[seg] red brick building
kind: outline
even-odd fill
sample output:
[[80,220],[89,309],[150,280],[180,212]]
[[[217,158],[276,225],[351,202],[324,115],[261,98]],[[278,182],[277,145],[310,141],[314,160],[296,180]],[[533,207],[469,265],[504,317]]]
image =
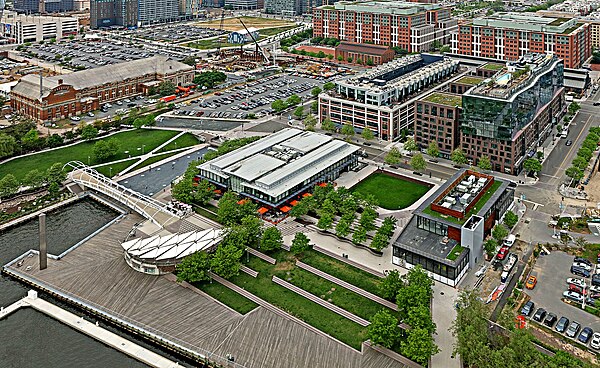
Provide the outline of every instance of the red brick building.
[[434,46],[434,41],[443,44],[450,42],[450,33],[457,30],[457,21],[451,17],[451,10],[436,4],[409,3],[399,2],[379,2],[375,1],[363,3],[342,1],[334,4],[322,6],[314,9],[313,14],[313,37],[336,38],[340,40],[355,43],[369,43],[394,47],[399,47],[409,52],[417,52],[430,51]]
[[511,61],[517,60],[528,53],[552,53],[564,61],[565,68],[580,68],[591,55],[592,50],[591,43],[590,24],[580,22],[576,19],[533,16],[520,13],[498,13],[489,17],[476,19],[470,24],[460,24],[457,32],[452,34],[451,52],[455,54],[466,55]]
[[394,59],[396,52],[387,46],[368,44],[359,44],[347,42],[341,42],[339,46],[335,50],[335,57],[338,61],[341,57],[342,61],[347,61],[351,59],[353,63],[368,65],[380,65]]
[[440,157],[449,158],[452,151],[460,145],[460,141],[459,120],[462,103],[462,99],[461,95],[438,92],[434,92],[426,96],[415,101],[415,116],[414,131],[415,141],[421,149],[426,149],[431,142],[436,142],[440,153]]
[[193,82],[195,68],[163,56],[156,56],[147,59],[143,59],[95,68],[58,76],[44,78],[31,74],[24,76],[12,89],[10,95],[11,106],[15,112],[42,122],[49,121],[54,121],[78,115],[98,109],[101,104],[114,101],[133,96],[142,94],[142,84],[154,81],[170,81],[177,85],[185,85]]

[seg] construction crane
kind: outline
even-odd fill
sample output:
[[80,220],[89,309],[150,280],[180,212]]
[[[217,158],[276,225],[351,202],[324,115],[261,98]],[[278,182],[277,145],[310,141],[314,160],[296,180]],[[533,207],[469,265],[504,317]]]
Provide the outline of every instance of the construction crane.
[[[225,12],[223,8],[221,12],[219,31],[220,29],[221,33],[223,30],[224,20]],[[217,58],[220,54],[221,44],[222,44],[221,39],[222,35],[219,35],[218,40],[218,42],[216,52],[216,53]]]
[[268,57],[258,43],[254,36],[249,30],[244,23],[241,18],[238,18],[238,19],[241,23],[248,34],[249,34],[256,46],[256,53],[260,53],[263,57],[264,58],[266,63],[269,64],[270,62],[269,58]]

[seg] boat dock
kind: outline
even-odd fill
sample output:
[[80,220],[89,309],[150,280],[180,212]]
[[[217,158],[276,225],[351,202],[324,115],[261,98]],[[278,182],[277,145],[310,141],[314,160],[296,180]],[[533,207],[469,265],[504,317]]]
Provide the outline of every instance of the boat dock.
[[51,317],[69,326],[74,329],[91,337],[117,350],[154,368],[172,368],[179,367],[179,364],[134,343],[78,316],[37,297],[37,292],[30,290],[27,296],[5,308],[0,311],[0,319],[5,317],[21,308],[30,307]]

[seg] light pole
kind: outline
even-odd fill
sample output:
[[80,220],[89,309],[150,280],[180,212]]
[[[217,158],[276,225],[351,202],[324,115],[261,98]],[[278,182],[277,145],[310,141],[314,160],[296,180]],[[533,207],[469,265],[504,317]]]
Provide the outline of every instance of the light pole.
[[142,155],[144,155],[145,144],[143,144],[142,147]]
[[110,173],[111,174],[109,174],[112,179],[112,167],[109,167]]
[[91,158],[88,154],[88,166],[90,166],[90,160]]

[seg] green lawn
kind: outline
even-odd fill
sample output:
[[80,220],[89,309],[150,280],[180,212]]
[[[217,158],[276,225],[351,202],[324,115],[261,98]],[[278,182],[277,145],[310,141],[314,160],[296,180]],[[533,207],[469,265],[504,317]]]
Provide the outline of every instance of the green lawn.
[[259,30],[259,35],[262,36],[266,37],[275,35],[298,27],[297,25],[293,25],[291,26],[287,26],[272,28],[263,29]]
[[[90,165],[100,164],[101,162],[95,159],[93,152],[93,147],[96,141],[90,141],[71,146],[16,159],[0,165],[0,178],[11,172],[19,181],[32,169],[44,170],[48,169],[51,165],[57,162],[66,163],[76,159],[88,165],[88,156]],[[129,155],[134,156],[142,155],[142,145],[144,145],[144,152],[148,152],[179,133],[176,131],[162,130],[136,129],[138,130],[124,132],[113,135],[109,138],[115,138],[119,141],[121,146],[119,152],[115,157],[111,158],[112,161],[129,157],[124,152],[129,150]]]
[[366,339],[366,333],[367,329],[287,289],[272,282],[272,276],[276,273],[290,271],[296,268],[293,262],[293,257],[290,253],[283,251],[276,251],[273,256],[279,261],[275,266],[254,257],[250,257],[250,261],[247,266],[259,272],[258,278],[254,278],[244,273],[232,278],[232,282],[259,297],[306,322],[324,332],[356,349],[360,350],[362,342]]
[[277,271],[275,275],[308,292],[366,320],[370,320],[376,313],[383,309],[386,309],[393,314],[398,315],[398,313],[373,301],[331,282],[300,268],[296,267],[288,271]]
[[207,282],[199,283],[193,283],[193,285],[207,294],[218,300],[241,314],[245,314],[255,309],[258,305],[252,301],[223,285],[214,281],[211,283]]
[[411,205],[429,191],[429,187],[391,176],[383,173],[373,173],[353,187],[351,190],[365,194],[373,194],[378,201],[381,208],[390,210],[401,209],[405,208]]
[[[207,211],[205,208],[201,207],[194,206],[193,208],[195,212],[202,216],[212,220],[218,223],[219,223],[219,219],[217,215],[212,212]],[[214,212],[216,213],[216,209]]]
[[185,134],[181,136],[175,140],[171,142],[164,147],[157,152],[166,152],[172,150],[193,146],[199,143],[198,139],[193,134],[189,133],[185,133]]
[[378,296],[383,297],[380,288],[382,279],[370,273],[333,258],[314,250],[308,252],[304,252],[301,261],[333,276]]
[[[205,40],[201,40],[193,42],[188,43],[183,46],[185,46],[198,49],[215,49],[219,47],[219,43],[218,39],[214,38],[216,39]],[[240,46],[240,44],[232,44],[227,42],[226,35],[221,37],[225,37],[223,41],[220,45],[221,48]]]
[[95,170],[104,175],[107,177],[110,177],[111,170],[110,169],[112,166],[112,176],[116,175],[120,172],[136,162],[139,159],[132,159],[130,160],[129,160],[113,164],[110,164],[104,165],[100,167],[95,168]]

